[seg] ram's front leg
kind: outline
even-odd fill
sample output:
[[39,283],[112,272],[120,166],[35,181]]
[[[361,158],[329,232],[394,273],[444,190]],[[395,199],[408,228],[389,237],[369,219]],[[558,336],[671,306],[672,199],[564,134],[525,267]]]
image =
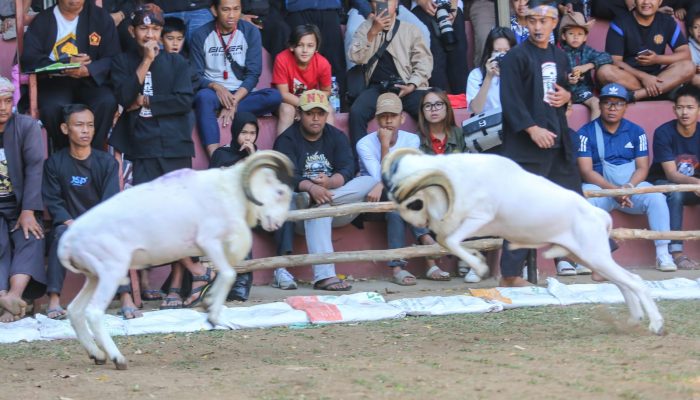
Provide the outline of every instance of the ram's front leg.
[[436,239],[441,245],[449,250],[453,254],[457,256],[465,262],[469,267],[473,268],[478,275],[483,277],[488,275],[489,269],[488,265],[480,258],[472,254],[461,246],[461,242],[465,239],[474,236],[489,220],[473,219],[466,219],[456,230],[445,235],[438,235]]

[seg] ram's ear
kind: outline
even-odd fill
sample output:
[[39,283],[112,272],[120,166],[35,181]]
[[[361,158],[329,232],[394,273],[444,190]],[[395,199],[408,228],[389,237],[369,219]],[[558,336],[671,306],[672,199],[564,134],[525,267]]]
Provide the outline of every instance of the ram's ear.
[[424,205],[432,221],[438,221],[443,220],[450,208],[450,202],[451,200],[448,192],[441,186],[433,186],[423,189],[423,195],[425,200]]

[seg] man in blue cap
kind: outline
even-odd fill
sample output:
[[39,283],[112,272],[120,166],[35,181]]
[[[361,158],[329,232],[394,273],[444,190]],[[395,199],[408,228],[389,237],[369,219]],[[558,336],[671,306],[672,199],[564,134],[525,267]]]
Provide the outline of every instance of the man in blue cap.
[[[578,154],[578,166],[584,183],[583,190],[613,189],[653,186],[645,181],[649,171],[648,143],[644,129],[623,117],[627,108],[628,91],[620,84],[612,83],[603,87],[600,94],[601,116],[582,127],[579,131],[580,142]],[[670,231],[669,212],[665,197],[661,192],[613,197],[588,198],[589,202],[598,207],[607,211],[616,209],[629,214],[646,214],[651,229],[657,231]],[[669,240],[656,240],[656,265],[658,270],[666,272],[675,271],[677,268],[669,252]]]

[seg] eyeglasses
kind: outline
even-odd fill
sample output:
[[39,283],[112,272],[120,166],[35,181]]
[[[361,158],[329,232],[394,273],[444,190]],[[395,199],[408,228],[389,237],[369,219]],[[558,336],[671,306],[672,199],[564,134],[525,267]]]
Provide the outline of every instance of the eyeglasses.
[[432,103],[424,103],[422,107],[424,111],[430,111],[435,110],[437,111],[443,109],[445,105],[445,102],[439,101],[438,102]]
[[624,107],[627,103],[624,101],[618,101],[614,102],[600,102],[601,106],[610,109],[614,108],[613,107],[617,109]]

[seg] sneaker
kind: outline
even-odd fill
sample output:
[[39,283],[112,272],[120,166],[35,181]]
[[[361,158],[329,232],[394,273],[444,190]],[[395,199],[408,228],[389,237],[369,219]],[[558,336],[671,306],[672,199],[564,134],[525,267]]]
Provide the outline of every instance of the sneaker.
[[458,265],[458,275],[459,277],[463,277],[467,275],[469,272],[470,271],[470,267],[465,263],[461,260],[459,260]]
[[568,261],[563,260],[558,262],[557,263],[556,265],[557,275],[562,276],[573,276],[577,274],[575,266],[570,262]]
[[274,272],[273,276],[273,280],[271,284],[272,287],[281,289],[282,290],[293,290],[297,289],[297,285],[295,281],[293,276],[284,268],[277,268]]
[[469,269],[465,276],[464,277],[464,282],[469,283],[477,283],[481,281],[483,279],[471,268],[469,268]]
[[667,254],[662,256],[658,256],[656,262],[656,269],[663,272],[672,272],[677,270],[677,267],[672,258],[669,254]]
[[580,264],[575,264],[575,268],[577,276],[578,275],[588,275],[592,274],[592,270]]

